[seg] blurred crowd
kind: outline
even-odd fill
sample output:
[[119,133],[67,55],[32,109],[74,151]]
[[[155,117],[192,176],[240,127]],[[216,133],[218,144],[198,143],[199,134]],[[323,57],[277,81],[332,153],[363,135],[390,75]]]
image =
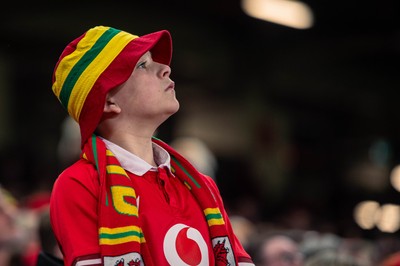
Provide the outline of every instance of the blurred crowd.
[[392,236],[383,236],[378,239],[367,239],[359,237],[344,237],[331,232],[320,232],[312,230],[299,230],[295,228],[282,227],[277,224],[270,224],[265,222],[259,223],[254,223],[250,220],[241,216],[232,216],[232,223],[235,231],[248,252],[251,254],[256,265],[261,266],[396,266],[400,265],[400,239],[394,235]]
[[0,266],[36,266],[39,253],[43,251],[62,259],[62,255],[51,229],[49,217],[49,206],[50,192],[36,192],[23,200],[17,200],[5,187],[0,187]]
[[[288,227],[268,222],[252,221],[250,217],[232,213],[231,220],[234,231],[245,248],[251,255],[257,266],[396,266],[400,265],[400,239],[394,235],[372,240],[358,237],[345,237],[329,232],[321,232]],[[43,251],[62,260],[62,255],[52,232],[49,220],[49,192],[36,192],[23,202],[18,201],[5,189],[1,187],[0,194],[0,266],[37,266],[39,252]]]
[[[384,234],[380,237],[366,238],[356,234],[348,236],[338,235],[330,226],[320,225],[317,229],[309,223],[309,213],[300,210],[284,212],[282,219],[272,220],[260,219],[257,202],[244,198],[238,201],[241,205],[227,207],[233,228],[240,241],[258,266],[400,266],[400,239],[394,234]],[[0,184],[0,266],[37,266],[39,253],[44,252],[62,260],[62,255],[52,232],[49,217],[49,204],[51,189],[37,189],[22,199],[17,197],[8,189]],[[216,158],[207,146],[198,139],[185,137],[174,140],[171,145],[189,159],[201,171],[214,177],[218,168]],[[64,165],[72,163],[80,154],[79,139],[79,130],[76,124],[67,119],[62,126],[62,136],[59,143],[58,160]]]

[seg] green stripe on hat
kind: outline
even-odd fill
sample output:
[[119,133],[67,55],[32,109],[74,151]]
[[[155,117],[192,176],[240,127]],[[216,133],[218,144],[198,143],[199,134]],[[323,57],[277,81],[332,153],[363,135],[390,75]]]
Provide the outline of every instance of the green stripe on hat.
[[73,89],[77,81],[83,72],[98,55],[115,35],[116,35],[121,31],[113,28],[108,28],[99,38],[95,43],[84,55],[74,66],[71,70],[66,79],[61,90],[59,98],[63,106],[67,109],[70,96]]

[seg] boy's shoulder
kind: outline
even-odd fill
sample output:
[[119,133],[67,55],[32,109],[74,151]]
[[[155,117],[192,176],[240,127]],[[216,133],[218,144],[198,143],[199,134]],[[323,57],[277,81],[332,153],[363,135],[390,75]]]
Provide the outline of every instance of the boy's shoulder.
[[77,182],[84,185],[98,184],[98,172],[93,164],[84,159],[79,159],[71,165],[64,169],[59,175],[57,179],[57,183],[75,183]]

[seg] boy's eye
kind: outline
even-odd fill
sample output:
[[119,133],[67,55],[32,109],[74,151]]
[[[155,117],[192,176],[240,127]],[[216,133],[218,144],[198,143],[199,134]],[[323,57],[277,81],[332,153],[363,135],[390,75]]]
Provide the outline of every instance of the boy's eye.
[[145,68],[146,66],[146,61],[142,61],[144,62],[141,62],[137,64],[137,68]]

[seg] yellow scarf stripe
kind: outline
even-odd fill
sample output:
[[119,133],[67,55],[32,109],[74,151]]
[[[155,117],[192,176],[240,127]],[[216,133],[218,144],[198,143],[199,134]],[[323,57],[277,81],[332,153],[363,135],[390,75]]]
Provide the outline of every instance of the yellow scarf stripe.
[[125,176],[129,178],[125,171],[121,166],[117,165],[107,165],[106,168],[108,174],[117,174]]
[[136,194],[135,190],[131,187],[127,186],[119,186],[115,185],[110,187],[111,191],[113,205],[116,211],[121,214],[138,217],[138,207],[126,201],[126,199],[130,197],[136,199]]
[[224,225],[225,223],[223,219],[224,218],[219,218],[221,219],[211,219],[207,220],[207,222],[209,226],[220,225]]
[[184,184],[190,191],[192,188],[188,182],[184,181],[183,182]]
[[146,242],[142,232],[141,228],[137,226],[125,226],[127,227],[109,228],[105,227],[101,227],[99,230],[99,240],[100,244],[109,245],[116,245],[131,242],[145,243]]
[[107,149],[106,152],[106,156],[114,157],[115,156],[111,151]]
[[221,210],[217,207],[218,208],[206,208],[204,211],[204,213],[206,216],[210,214],[221,214],[220,211]]
[[145,242],[144,239],[140,238],[136,236],[129,236],[131,237],[127,237],[115,239],[105,239],[101,238],[99,241],[100,245],[116,245],[131,242],[136,242],[141,243]]
[[220,208],[206,208],[204,211],[205,217],[206,215],[207,222],[209,226],[217,225],[221,225],[225,224],[223,217],[219,209]]
[[[126,172],[121,166],[117,165],[107,165],[106,168],[107,173],[110,174],[117,174],[122,175],[126,177],[130,180],[130,178]],[[106,152],[106,156],[111,157],[115,157],[115,156],[111,151],[107,149]]]
[[[115,156],[110,150],[106,150],[106,156],[115,157]],[[82,155],[82,159],[83,158],[87,160],[88,160],[86,153],[83,153]]]

